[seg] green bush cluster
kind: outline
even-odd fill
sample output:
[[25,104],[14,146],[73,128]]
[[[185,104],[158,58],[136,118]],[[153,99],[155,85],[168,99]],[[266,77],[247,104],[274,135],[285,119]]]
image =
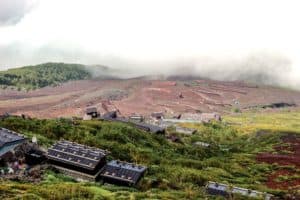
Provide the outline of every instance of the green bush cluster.
[[46,63],[40,65],[21,67],[23,68],[9,69],[10,70],[0,72],[0,85],[3,88],[7,88],[8,86],[15,87],[19,90],[23,90],[24,89],[28,90],[40,88],[48,86],[56,86],[64,82],[71,80],[80,80],[90,78],[91,74],[87,71],[84,65],[76,64],[54,63]]

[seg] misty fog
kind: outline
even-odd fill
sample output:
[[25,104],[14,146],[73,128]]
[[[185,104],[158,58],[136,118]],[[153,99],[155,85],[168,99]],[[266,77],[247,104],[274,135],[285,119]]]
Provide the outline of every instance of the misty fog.
[[135,0],[123,1],[111,1],[91,0],[87,3],[83,0],[74,1],[62,0],[0,0],[0,69],[5,69],[48,62],[79,63],[89,65],[98,65],[109,66],[111,75],[126,78],[149,75],[162,75],[166,76],[181,75],[231,81],[240,80],[300,89],[300,47],[297,42],[300,32],[296,25],[300,16],[295,2],[286,3],[285,1],[272,2],[263,2],[256,0],[244,2],[233,0],[219,2],[209,1],[210,2],[172,0],[143,2]]

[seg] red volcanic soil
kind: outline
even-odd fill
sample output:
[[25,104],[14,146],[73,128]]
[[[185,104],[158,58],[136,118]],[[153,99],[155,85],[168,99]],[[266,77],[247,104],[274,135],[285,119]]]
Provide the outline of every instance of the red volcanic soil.
[[[276,189],[281,189],[285,190],[300,185],[300,176],[299,172],[300,168],[300,136],[293,134],[289,134],[281,137],[283,144],[279,145],[275,147],[276,153],[261,153],[257,155],[257,161],[261,162],[265,162],[271,164],[275,163],[281,166],[295,166],[297,170],[287,169],[282,169],[278,170],[270,175],[269,176],[266,185],[271,188]],[[284,180],[280,179],[281,176],[290,177],[296,176],[291,180]]]
[[280,181],[280,177],[291,177],[297,175],[297,173],[289,170],[287,170],[281,169],[283,170],[278,170],[269,176],[267,181],[266,183],[267,187],[274,189],[279,189],[286,190],[290,188],[292,188],[300,185],[300,178],[296,178],[292,180],[287,181],[281,180]]
[[270,163],[270,164],[274,163],[278,163],[280,165],[293,165],[299,168],[300,168],[300,136],[290,134],[283,137],[282,136],[282,140],[283,144],[275,147],[276,153],[277,154],[263,153],[257,155],[257,160],[263,162]]
[[12,90],[0,90],[0,114],[7,112],[14,114],[26,114],[33,117],[48,118],[78,116],[82,116],[86,107],[92,105],[96,106],[102,111],[103,104],[107,102],[117,108],[123,116],[127,116],[133,113],[149,116],[152,112],[163,111],[168,116],[172,116],[186,112],[218,112],[223,113],[231,109],[238,101],[238,106],[242,109],[247,107],[280,102],[295,103],[300,106],[300,92],[271,87],[263,86],[259,87],[239,82],[228,82],[205,80],[174,80],[170,81],[166,80],[129,79],[127,80],[90,80],[74,81],[63,84],[57,87],[48,87],[28,92]]

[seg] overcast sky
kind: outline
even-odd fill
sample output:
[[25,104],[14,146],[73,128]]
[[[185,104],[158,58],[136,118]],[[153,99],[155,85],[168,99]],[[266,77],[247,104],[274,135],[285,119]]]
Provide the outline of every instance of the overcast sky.
[[255,75],[261,73],[271,74],[273,78],[292,86],[296,87],[300,86],[300,31],[299,22],[300,16],[298,0],[208,0],[204,1],[198,0],[118,0],[10,0],[0,0],[0,68],[6,68],[52,61],[77,62],[87,64],[102,64],[120,68],[139,69],[145,73],[156,72],[169,73],[175,70],[180,70],[185,73],[189,72],[207,75],[217,79],[237,79],[232,74],[239,73],[239,78],[248,73]]

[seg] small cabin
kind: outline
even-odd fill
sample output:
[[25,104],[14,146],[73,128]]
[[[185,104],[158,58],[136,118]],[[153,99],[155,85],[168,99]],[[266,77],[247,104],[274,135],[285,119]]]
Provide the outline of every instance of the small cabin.
[[160,120],[164,118],[164,113],[162,112],[155,112],[151,113],[151,116],[153,119]]
[[104,183],[110,183],[120,185],[130,186],[135,185],[137,184],[144,174],[146,170],[146,167],[139,165],[137,165],[130,163],[114,160],[111,161],[105,165],[100,175],[100,176]]
[[273,195],[270,194],[257,191],[243,188],[238,187],[234,187],[224,184],[210,181],[207,185],[206,187],[207,191],[208,194],[213,195],[220,195],[225,197],[229,197],[231,195],[237,194],[250,197],[257,198],[262,198],[265,200],[271,200],[273,196]]
[[106,151],[101,149],[90,147],[72,142],[63,140],[56,143],[49,149],[47,154],[48,162],[55,168],[62,172],[80,179],[84,179],[91,180],[95,181],[101,168],[105,165],[106,161],[106,155],[109,153]]
[[25,152],[25,159],[27,164],[30,165],[35,165],[43,163],[45,160],[46,162],[47,157],[46,156],[46,152],[43,151],[36,147],[32,146],[30,146]]
[[86,115],[91,116],[93,118],[99,117],[98,116],[99,114],[96,107],[89,107],[87,108],[86,109]]
[[15,132],[4,128],[0,128],[0,158],[7,153],[13,150],[18,146],[22,144],[26,141],[26,138],[20,134],[19,134]]

